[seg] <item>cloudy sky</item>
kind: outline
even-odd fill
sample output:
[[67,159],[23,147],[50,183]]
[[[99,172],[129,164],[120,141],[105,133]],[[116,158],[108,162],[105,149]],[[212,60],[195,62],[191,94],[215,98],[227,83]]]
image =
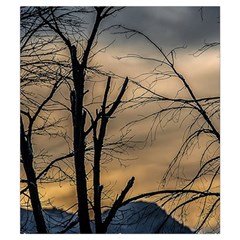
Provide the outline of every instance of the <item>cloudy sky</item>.
[[[127,7],[102,25],[102,28],[115,24],[118,24],[141,31],[149,37],[167,52],[173,48],[185,45],[188,47],[177,52],[176,64],[180,72],[186,77],[194,91],[198,97],[211,96],[217,96],[220,92],[220,82],[219,49],[216,48],[196,58],[192,55],[195,51],[203,46],[204,42],[219,42],[219,8],[212,7],[203,9],[202,18],[198,7]],[[179,125],[173,125],[169,124],[164,130],[158,129],[156,133],[156,139],[144,148],[137,148],[124,158],[135,159],[124,163],[127,167],[122,165],[117,161],[111,162],[102,173],[102,180],[104,184],[114,187],[114,191],[119,192],[134,173],[136,183],[130,195],[138,194],[142,192],[152,191],[159,189],[161,179],[169,163],[174,157],[181,144],[183,132],[179,129]],[[122,57],[128,54],[140,54],[143,56],[157,56],[155,49],[151,46],[141,37],[133,37],[129,39],[122,35],[106,34],[99,39],[99,48],[109,43],[115,38],[115,42],[105,52],[96,56],[96,62],[102,64],[103,68],[113,72],[118,75],[133,77],[153,70],[154,64],[139,60],[126,58],[120,60],[116,57]],[[54,204],[61,206],[67,207],[75,203],[75,187],[65,183],[60,189],[58,184],[48,186],[42,190],[46,199],[54,197]],[[136,119],[141,115],[147,114],[149,107],[143,108],[136,111],[125,112],[114,120],[109,124],[108,135],[117,136],[121,127],[131,119]],[[144,140],[149,131],[153,118],[134,126],[133,131],[136,140]],[[167,95],[174,94],[179,90],[179,84],[173,81],[162,81],[155,90],[157,93],[163,93]],[[192,153],[192,158],[184,163],[184,171],[191,175],[193,171],[197,166],[194,160],[198,157],[199,151]],[[157,106],[151,106],[152,110]]]
[[[221,123],[223,136],[222,141],[222,161],[223,165],[222,178],[222,190],[225,204],[222,205],[222,223],[224,226],[220,238],[224,239],[229,236],[229,232],[234,232],[238,235],[238,220],[228,221],[235,216],[231,213],[236,212],[236,205],[238,205],[238,198],[232,198],[232,192],[235,192],[238,182],[234,180],[238,174],[239,162],[235,161],[238,154],[238,145],[239,128],[235,128],[240,124],[238,118],[229,116],[235,115],[239,100],[239,82],[236,78],[236,71],[230,71],[239,68],[238,54],[234,54],[240,50],[236,48],[239,31],[236,20],[239,12],[235,1],[213,1],[205,1],[204,4],[216,6],[221,5],[221,39],[224,41],[225,47],[221,49],[221,59],[222,65],[221,69],[222,87],[222,119]],[[3,3],[1,18],[1,23],[2,31],[8,34],[8,38],[1,38],[2,50],[4,58],[1,58],[2,74],[4,79],[8,79],[10,81],[5,81],[1,96],[1,101],[4,102],[9,98],[9,92],[5,89],[11,89],[15,97],[6,104],[2,104],[2,112],[8,113],[8,117],[1,117],[1,126],[7,126],[11,125],[11,128],[2,128],[2,132],[4,136],[3,148],[7,150],[3,152],[3,159],[9,159],[9,152],[14,156],[8,161],[4,161],[5,168],[2,168],[1,175],[1,186],[4,191],[8,193],[6,197],[1,199],[1,205],[10,207],[4,207],[2,211],[6,221],[4,226],[7,234],[19,237],[19,224],[15,220],[15,232],[12,216],[16,216],[20,207],[16,201],[19,196],[18,186],[19,182],[19,170],[18,166],[19,152],[18,150],[12,153],[12,147],[19,150],[19,140],[18,136],[19,128],[19,109],[16,107],[19,100],[19,86],[11,83],[19,78],[19,46],[15,37],[19,35],[19,7],[22,5],[31,5],[32,1],[23,0],[25,1],[9,1]],[[184,4],[191,5],[195,4],[202,5],[202,1],[194,1],[189,1],[156,1],[148,1],[152,5],[180,5]],[[50,5],[49,1],[44,1],[33,1],[38,5]],[[54,5],[63,4],[67,5],[68,1],[50,1]],[[6,168],[10,169],[16,177],[9,181],[9,172]],[[6,24],[6,19],[9,19],[9,12],[5,9],[11,9],[11,20]],[[121,5],[135,3],[132,1],[121,1]],[[71,4],[79,4],[79,1],[72,0]],[[235,167],[228,163],[232,158]],[[120,4],[118,0],[112,2],[118,5]],[[12,169],[14,158],[16,167]],[[82,1],[84,5],[88,5],[87,1]],[[229,61],[229,59],[234,59],[237,61]],[[17,191],[9,191],[10,188]],[[210,30],[215,32],[216,28]],[[9,184],[5,184],[7,179]],[[12,59],[15,55],[15,61]],[[12,46],[10,48],[4,46]],[[16,136],[13,140],[12,136]],[[9,111],[14,109],[16,111]]]
[[[198,7],[127,7],[110,19],[101,28],[111,25],[118,24],[141,31],[149,37],[167,53],[172,49],[183,45],[187,48],[177,51],[176,65],[180,73],[184,75],[194,91],[197,97],[216,96],[220,94],[220,56],[218,48],[214,48],[198,57],[194,57],[193,54],[196,50],[202,47],[204,43],[219,42],[220,25],[219,22],[219,8],[215,7],[208,7],[203,9],[202,14],[202,18]],[[143,192],[153,191],[160,188],[160,182],[166,170],[169,163],[175,156],[182,142],[183,131],[176,125],[169,124],[164,130],[157,129],[155,139],[144,147],[138,145],[135,150],[131,150],[126,158],[134,160],[127,161],[124,167],[117,161],[112,161],[102,173],[102,181],[107,186],[113,187],[115,193],[120,191],[126,183],[130,177],[134,174],[136,181],[135,185],[131,193],[132,196]],[[97,55],[94,61],[101,64],[103,68],[114,73],[119,76],[128,76],[132,79],[141,74],[152,71],[156,66],[152,63],[138,59],[124,58],[119,61],[119,57],[123,57],[129,54],[139,54],[142,56],[150,57],[157,56],[156,50],[142,38],[134,36],[129,39],[124,35],[115,35],[114,30],[99,37],[99,49],[114,40],[116,41],[104,52]],[[76,202],[76,197],[75,186],[65,183],[60,185],[58,184],[49,184],[40,188],[41,192],[46,200],[51,198],[56,206],[67,208]],[[121,128],[131,119],[137,119],[142,115],[149,113],[150,110],[155,110],[157,106],[153,106],[130,111],[123,114],[110,122],[108,132],[109,136],[117,136]],[[176,95],[179,89],[179,83],[174,81],[164,80],[159,83],[155,89],[156,93],[167,95]],[[149,132],[152,120],[153,119],[134,125],[133,129],[135,140],[142,141]],[[199,152],[194,152],[191,159],[184,164],[184,172],[192,174],[192,170],[196,169],[196,165],[193,160],[198,157]],[[51,150],[53,153],[60,146],[58,142],[52,143]],[[147,83],[143,81],[143,85],[148,84],[154,79],[149,78]],[[131,85],[126,96],[131,97]],[[43,139],[40,146],[44,147]],[[141,76],[140,78],[136,78],[137,81],[142,80]],[[173,181],[169,186],[173,186]]]
[[202,20],[200,9],[199,7],[128,7],[122,11],[116,19],[116,21],[126,26],[142,31],[149,36],[155,41],[165,47],[169,47],[171,48],[186,44],[190,47],[193,48],[201,46],[205,40],[210,42],[215,41],[219,41],[219,32],[220,26],[219,21],[220,13],[220,9],[216,7],[207,7],[202,10]]

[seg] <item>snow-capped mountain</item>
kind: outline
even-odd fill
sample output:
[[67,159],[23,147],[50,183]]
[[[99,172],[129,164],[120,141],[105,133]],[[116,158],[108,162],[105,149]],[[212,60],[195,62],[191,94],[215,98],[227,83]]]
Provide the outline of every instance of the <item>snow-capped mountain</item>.
[[[173,218],[167,215],[165,211],[160,208],[157,204],[139,201],[130,203],[120,208],[119,209],[116,214],[108,228],[107,233],[193,233],[188,227],[184,226]],[[47,226],[49,233],[59,233],[65,230],[67,226],[72,225],[72,227],[67,229],[66,233],[79,233],[79,228],[78,224],[74,224],[77,220],[77,216],[67,212],[61,210],[55,209],[48,210],[44,210],[44,214],[46,221]],[[36,228],[34,220],[32,211],[21,209],[21,233],[36,233]],[[103,219],[107,216],[107,211],[102,215]],[[94,229],[94,223],[92,223],[92,229]],[[165,224],[161,224],[165,221]]]
[[[157,204],[139,201],[140,202],[133,202],[126,205],[120,208],[117,212],[113,220],[108,228],[108,233],[193,233],[188,227],[184,226],[170,216],[168,216],[164,210],[160,208]],[[104,218],[106,214],[103,214],[103,218]],[[166,223],[162,224],[166,219]]]

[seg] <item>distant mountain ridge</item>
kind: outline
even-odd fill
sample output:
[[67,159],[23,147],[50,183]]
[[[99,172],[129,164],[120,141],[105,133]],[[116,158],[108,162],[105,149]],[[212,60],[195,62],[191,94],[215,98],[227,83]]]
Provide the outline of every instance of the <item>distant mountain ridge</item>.
[[[107,233],[193,233],[189,228],[183,225],[170,216],[168,216],[164,210],[160,208],[157,204],[147,202],[139,201],[130,203],[122,207],[117,211],[116,215],[110,225],[109,225]],[[72,224],[77,221],[77,216],[62,210],[54,209],[50,209],[48,210],[44,210],[44,215],[46,220],[47,228],[50,233],[59,233],[65,229],[70,224],[75,225],[66,231],[66,233],[79,233],[79,228],[78,224]],[[21,233],[36,233],[36,228],[34,220],[32,211],[21,209]],[[107,215],[106,211],[102,216],[103,220]],[[94,223],[92,223],[92,228],[94,231]],[[166,221],[162,226],[162,224],[166,219]]]

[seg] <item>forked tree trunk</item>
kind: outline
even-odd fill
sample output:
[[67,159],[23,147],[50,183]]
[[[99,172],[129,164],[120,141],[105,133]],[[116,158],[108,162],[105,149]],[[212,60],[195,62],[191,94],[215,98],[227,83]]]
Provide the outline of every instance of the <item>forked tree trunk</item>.
[[88,199],[86,174],[85,165],[85,138],[86,136],[84,131],[86,114],[83,108],[84,91],[85,73],[86,68],[89,54],[101,20],[100,16],[101,12],[98,12],[96,18],[94,26],[90,37],[88,41],[87,46],[84,52],[81,64],[79,62],[77,58],[77,52],[76,47],[68,42],[71,54],[72,67],[74,87],[74,98],[71,99],[72,103],[72,112],[74,135],[74,159],[76,175],[76,184],[78,203],[78,212],[80,231],[82,233],[92,233],[90,222],[88,206]]

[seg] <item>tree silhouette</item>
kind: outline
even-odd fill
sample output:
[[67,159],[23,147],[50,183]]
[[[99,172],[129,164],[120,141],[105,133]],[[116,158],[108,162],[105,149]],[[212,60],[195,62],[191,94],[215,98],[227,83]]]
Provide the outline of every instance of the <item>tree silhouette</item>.
[[[195,232],[199,232],[202,228],[211,218],[215,217],[218,225],[219,219],[218,214],[220,203],[219,183],[220,167],[220,133],[219,129],[220,107],[220,96],[209,96],[197,98],[196,91],[176,66],[176,53],[179,48],[174,49],[169,52],[164,51],[162,47],[157,44],[142,32],[119,25],[114,27],[118,33],[134,37],[141,37],[147,41],[158,53],[158,57],[147,57],[137,54],[133,54],[117,58],[120,60],[124,58],[136,58],[144,61],[153,63],[154,69],[150,73],[144,74],[144,79],[157,76],[160,79],[177,79],[181,84],[179,88],[179,93],[184,92],[181,97],[176,96],[172,97],[166,96],[157,89],[162,89],[158,85],[158,80],[152,81],[156,83],[146,87],[143,80],[132,80],[132,83],[136,85],[136,88],[142,90],[141,95],[137,96],[137,94],[131,99],[132,105],[129,107],[141,107],[150,104],[150,105],[157,104],[159,109],[129,123],[127,127],[132,127],[133,125],[148,119],[153,119],[150,129],[150,133],[156,134],[161,125],[165,126],[171,123],[180,124],[183,130],[185,126],[183,141],[176,155],[170,162],[161,182],[163,187],[167,186],[167,183],[173,179],[176,179],[176,188],[172,190],[158,191],[150,193],[142,194],[126,201],[127,204],[130,201],[145,197],[153,196],[157,194],[164,194],[160,201],[164,200],[163,205],[169,204],[174,206],[170,212],[171,215],[178,211],[184,216],[184,209],[188,209],[189,205],[197,203],[199,215],[199,218],[195,226]],[[193,152],[198,150],[201,145],[201,153],[195,161],[199,164],[194,174],[185,175],[181,170],[183,163],[186,159],[194,157]],[[218,41],[211,43],[206,43],[192,55],[198,57],[214,47],[220,46]],[[156,68],[154,63],[158,66]]]
[[[114,101],[109,101],[108,97],[111,85],[111,78],[109,75],[100,110],[96,109],[95,117],[85,106],[84,99],[89,90],[85,91],[85,84],[89,69],[88,62],[90,61],[92,48],[96,40],[100,23],[105,19],[121,9],[122,8],[111,8],[97,7],[89,12],[95,12],[95,18],[92,30],[79,58],[78,51],[71,38],[75,35],[74,27],[81,27],[81,18],[77,15],[86,10],[78,9],[73,11],[68,9],[54,8],[22,8],[22,27],[23,29],[21,53],[22,63],[22,115],[27,118],[27,130],[24,130],[24,121],[21,119],[21,136],[22,158],[28,184],[21,192],[23,194],[29,189],[31,202],[38,231],[43,233],[47,232],[42,214],[42,208],[38,194],[37,181],[41,179],[58,162],[67,158],[73,157],[78,205],[78,216],[80,227],[82,233],[91,233],[89,213],[89,202],[87,177],[86,168],[86,141],[92,134],[94,155],[93,168],[93,184],[94,194],[93,209],[95,217],[96,232],[105,232],[110,221],[108,220],[115,216],[113,212],[117,210],[118,204],[122,202],[126,194],[133,184],[133,179],[129,182],[127,186],[120,196],[113,205],[113,211],[110,211],[109,216],[105,222],[102,222],[101,215],[101,196],[103,187],[100,183],[100,165],[101,157],[107,126],[110,119],[120,104],[127,87],[128,79],[126,76],[118,95]],[[50,114],[60,109],[54,109],[54,107],[60,104],[66,110],[70,111],[72,116],[73,134],[73,150],[69,153],[52,161],[46,166],[42,170],[37,177],[33,165],[33,147],[31,143],[32,133],[39,134],[47,134],[62,137],[67,141],[66,134],[54,133],[50,130],[47,133],[47,128],[53,128],[59,130],[58,124],[62,124],[65,119],[61,118],[57,121],[51,122],[50,116],[45,114],[50,110]],[[33,101],[31,94],[26,91],[27,86],[32,84],[41,86],[48,84],[53,87],[50,93],[41,103],[36,101],[36,96]],[[63,82],[70,89],[69,100],[71,106],[69,107],[55,99],[54,95]],[[47,47],[52,45],[56,38],[61,40],[64,46],[59,48],[55,45],[49,50]],[[67,60],[59,61],[59,57],[62,51],[68,51],[69,57]],[[34,129],[32,128],[39,117],[43,121],[43,125]],[[67,28],[71,28],[72,32],[65,33],[61,27]],[[71,65],[66,67],[66,61],[70,61]],[[87,119],[87,114],[90,119],[90,125]],[[46,39],[45,33],[51,39]],[[74,20],[72,14],[76,14]],[[34,62],[35,57],[39,60]],[[58,171],[63,171],[60,167]],[[32,191],[32,185],[35,187]],[[55,57],[48,58],[55,55]],[[59,78],[57,81],[55,77]],[[75,20],[74,24],[71,23]],[[30,155],[31,159],[27,156]]]
[[[162,206],[172,205],[169,216],[177,212],[182,212],[190,205],[197,202],[200,209],[200,216],[199,221],[196,225],[196,232],[201,230],[210,217],[219,209],[220,194],[218,186],[216,191],[214,185],[220,171],[219,156],[220,133],[218,128],[219,110],[219,96],[198,98],[188,81],[179,71],[175,63],[176,48],[167,53],[146,35],[142,32],[119,25],[105,26],[106,20],[116,15],[123,8],[119,7],[96,7],[92,8],[76,7],[21,7],[21,161],[22,165],[21,188],[21,199],[27,206],[31,205],[38,233],[48,233],[44,216],[39,188],[42,183],[52,183],[68,181],[76,185],[77,205],[77,222],[70,222],[62,232],[65,232],[75,224],[79,224],[81,233],[106,233],[108,227],[119,208],[133,201],[149,197],[156,196]],[[127,198],[127,194],[134,184],[135,178],[130,179],[120,194],[115,197],[106,217],[102,220],[102,212],[107,209],[102,203],[105,197],[110,199],[107,188],[101,182],[101,173],[104,162],[117,157],[118,153],[122,153],[136,144],[128,135],[130,131],[119,133],[118,139],[112,140],[107,136],[107,129],[120,109],[123,113],[134,107],[140,109],[148,103],[151,107],[155,102],[161,107],[155,112],[141,118],[132,120],[124,128],[129,129],[135,124],[150,118],[155,120],[150,128],[153,132],[163,121],[170,122],[183,117],[182,123],[187,121],[188,125],[185,130],[185,138],[175,158],[171,161],[162,181],[164,186],[173,177],[177,177],[176,189],[168,188],[140,194]],[[150,72],[149,76],[157,74],[165,78],[177,78],[186,92],[186,97],[168,97],[141,82],[126,76],[120,77],[108,72],[103,71],[95,61],[95,56],[99,53],[106,50],[108,46],[98,48],[99,38],[107,31],[113,29],[115,33],[144,39],[159,53],[159,58],[150,58],[136,54],[127,56],[157,63],[163,69]],[[178,173],[184,157],[200,142],[202,136],[206,136],[208,141],[199,161],[199,167],[195,175],[189,178]],[[55,141],[58,146],[59,152],[49,149],[45,141],[50,139]],[[199,189],[197,183],[207,177],[207,184],[203,189]],[[130,100],[126,98],[127,89],[131,83],[133,96]],[[197,54],[219,44],[212,44],[200,49]],[[92,229],[90,214],[94,216],[94,229]],[[136,93],[141,88],[141,95]],[[167,219],[158,230],[166,223]]]

